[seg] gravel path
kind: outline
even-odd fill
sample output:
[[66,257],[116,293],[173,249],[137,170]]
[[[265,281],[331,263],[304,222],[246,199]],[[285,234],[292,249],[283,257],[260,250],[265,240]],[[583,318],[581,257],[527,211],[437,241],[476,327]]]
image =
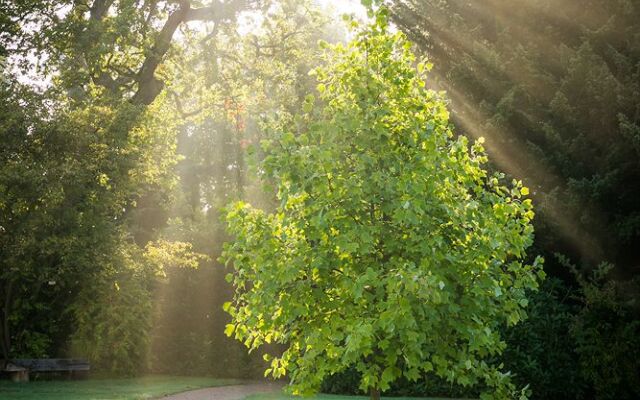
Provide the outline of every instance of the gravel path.
[[241,400],[250,394],[266,392],[278,392],[282,390],[283,385],[279,383],[251,383],[247,384],[216,387],[194,390],[167,396],[161,398],[158,400]]

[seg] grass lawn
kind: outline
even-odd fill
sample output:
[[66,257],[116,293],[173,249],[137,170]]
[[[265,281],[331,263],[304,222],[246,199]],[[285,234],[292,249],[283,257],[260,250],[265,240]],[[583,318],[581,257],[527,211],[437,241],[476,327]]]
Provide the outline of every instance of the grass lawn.
[[23,400],[131,400],[149,399],[179,392],[207,387],[221,386],[240,382],[229,379],[221,379],[190,377],[164,376],[149,376],[140,378],[122,379],[93,379],[69,381],[36,381],[25,383],[15,383],[5,380],[0,381],[0,399]]
[[[256,394],[248,396],[243,400],[299,400],[304,398],[297,397],[284,394],[272,393],[266,394]],[[346,396],[336,395],[320,394],[308,399],[315,400],[368,400],[370,397],[362,396]],[[399,400],[462,400],[464,399],[438,398],[422,398],[400,397],[384,397],[383,395],[382,399]]]

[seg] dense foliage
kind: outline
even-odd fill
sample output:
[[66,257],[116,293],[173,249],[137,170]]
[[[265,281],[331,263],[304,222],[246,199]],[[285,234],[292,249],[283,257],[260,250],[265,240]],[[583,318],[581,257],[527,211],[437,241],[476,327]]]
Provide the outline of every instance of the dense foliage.
[[[149,333],[150,292],[155,276],[174,266],[197,266],[197,259],[187,243],[149,242],[143,250],[133,242],[127,232],[132,204],[146,186],[164,185],[170,176],[158,168],[158,163],[172,163],[171,146],[157,141],[164,140],[159,130],[154,137],[141,125],[127,136],[124,148],[115,148],[109,129],[114,114],[108,108],[57,109],[42,102],[42,96],[18,85],[8,85],[2,88],[2,141],[0,183],[1,236],[2,268],[0,272],[2,319],[3,358],[55,356],[67,352],[89,356],[94,366],[129,374],[136,368],[123,366],[118,363],[138,365],[146,360],[138,354],[145,351]],[[77,352],[78,348],[69,348],[67,339],[70,334],[89,351]],[[116,364],[107,368],[101,360],[106,357]],[[130,316],[130,322],[125,325],[123,315]],[[103,329],[114,333],[100,333]]]
[[465,386],[481,381],[489,387],[481,398],[512,398],[514,388],[497,366],[486,362],[487,357],[501,353],[504,347],[497,330],[500,324],[515,325],[523,318],[527,289],[536,289],[542,272],[538,259],[530,266],[521,262],[533,238],[531,201],[524,198],[529,190],[517,182],[505,187],[500,174],[490,175],[481,167],[486,160],[480,141],[469,147],[466,137],[453,137],[445,104],[438,93],[425,89],[424,73],[429,64],[413,65],[415,59],[403,34],[388,34],[384,11],[377,14],[376,23],[359,32],[351,44],[330,46],[326,54],[330,66],[313,70],[318,78],[319,106],[310,94],[305,100],[302,115],[275,121],[272,135],[262,143],[268,154],[264,163],[265,174],[274,178],[280,205],[270,214],[241,202],[229,207],[227,219],[234,240],[227,246],[223,258],[235,268],[229,276],[236,289],[233,301],[226,306],[233,319],[226,330],[252,350],[272,341],[287,346],[283,354],[274,356],[267,372],[277,378],[289,373],[293,393],[308,393],[318,390],[324,377],[354,366],[360,374],[359,387],[376,396],[401,376],[414,381],[427,371]]
[[[505,370],[512,371],[514,382],[521,386],[528,385],[535,397],[544,399],[569,398],[577,393],[583,393],[585,388],[585,380],[574,366],[579,362],[570,333],[572,318],[577,306],[570,304],[573,294],[558,279],[547,279],[541,286],[540,291],[530,294],[526,320],[511,328],[503,327],[499,330],[507,345],[503,353],[498,358],[504,365]],[[433,374],[426,374],[416,381],[400,380],[392,385],[387,394],[395,396],[418,397],[427,394],[431,396],[462,398],[477,398],[482,386],[466,387],[451,383]],[[359,373],[354,369],[350,369],[343,373],[332,376],[324,380],[322,388],[323,392],[339,394],[362,394],[357,388]]]
[[[1,264],[0,273],[2,321],[1,329],[3,360],[10,354],[24,355],[31,354],[43,356],[48,353],[52,340],[64,332],[65,316],[58,314],[52,318],[48,315],[71,292],[75,292],[78,281],[88,273],[92,251],[101,252],[101,248],[93,246],[113,222],[103,217],[105,211],[104,204],[95,204],[94,208],[89,197],[105,190],[92,172],[100,164],[94,163],[92,169],[87,163],[97,155],[91,152],[87,142],[67,132],[77,132],[75,124],[67,119],[53,123],[43,119],[37,99],[28,89],[3,84],[1,88],[0,119],[1,123],[0,176],[0,244]],[[65,259],[74,261],[60,268],[60,262]],[[87,158],[75,158],[76,153],[86,153]],[[88,198],[84,203],[72,201],[79,198]]]
[[[640,59],[640,8],[636,2],[624,0],[479,2],[415,0],[388,0],[393,20],[435,64],[435,84],[447,91],[452,100],[453,120],[462,133],[471,136],[486,135],[488,153],[499,168],[522,178],[532,187],[538,210],[535,247],[547,257],[546,271],[564,280],[574,295],[564,299],[562,307],[549,309],[570,327],[570,341],[559,347],[554,336],[539,336],[534,326],[545,326],[547,314],[532,315],[531,330],[522,325],[508,340],[512,348],[531,348],[526,344],[535,339],[544,350],[529,352],[527,361],[522,355],[504,361],[520,373],[532,374],[530,380],[536,398],[634,398],[638,396],[639,360],[632,348],[639,334],[640,304],[637,287],[640,264],[640,168],[639,161],[640,103],[639,71]],[[552,379],[543,372],[550,358],[562,363],[558,370],[575,370],[568,381]],[[594,283],[588,278],[603,267],[609,272]],[[567,257],[578,267],[573,273],[559,253]]]
[[[334,33],[316,8],[303,1],[259,2],[143,2],[96,0],[87,4],[43,1],[0,5],[1,39],[4,83],[2,139],[4,143],[2,175],[2,228],[10,233],[1,237],[5,262],[0,269],[2,325],[6,351],[1,358],[81,355],[90,358],[93,370],[132,375],[147,370],[175,373],[175,368],[195,374],[243,377],[255,375],[260,357],[248,357],[242,347],[222,334],[227,319],[220,306],[231,294],[222,269],[192,251],[218,256],[226,236],[219,220],[219,208],[231,199],[249,196],[268,205],[270,201],[252,181],[246,149],[256,149],[260,138],[260,120],[282,109],[291,109],[302,99],[318,38]],[[240,11],[269,9],[269,18],[261,19],[259,14],[244,14],[243,23],[254,30],[241,33],[236,18]],[[17,76],[47,90],[38,92],[16,84]]]
[[[161,91],[164,84],[154,75],[172,45],[172,36],[178,26],[195,18],[227,22],[234,14],[217,10],[183,11],[190,3],[171,4],[97,0],[90,4],[38,1],[1,6],[0,22],[5,29],[0,36],[2,53],[8,56],[2,84],[2,157],[0,191],[2,258],[0,276],[3,363],[16,356],[31,357],[70,355],[89,357],[96,368],[119,373],[138,373],[147,360],[145,356],[149,342],[152,294],[158,278],[175,266],[197,266],[199,257],[191,252],[191,244],[163,241],[154,230],[162,220],[145,227],[138,203],[153,195],[158,203],[166,200],[175,180],[172,170],[176,163],[176,120],[173,108]],[[24,88],[17,80],[50,79],[39,91]],[[164,27],[157,28],[164,17]]]
[[392,2],[393,19],[435,63],[438,83],[450,93],[457,123],[465,134],[487,136],[487,146],[502,168],[526,178],[535,189],[541,208],[539,244],[549,253],[558,251],[579,259],[589,270],[604,261],[615,264],[620,275],[628,277],[638,272],[640,229],[638,198],[640,194],[639,156],[640,90],[637,66],[640,61],[639,26],[640,7],[632,1],[620,0],[567,1],[560,5],[553,1],[544,0],[511,2],[508,7],[497,1],[488,6],[472,2],[416,0]]

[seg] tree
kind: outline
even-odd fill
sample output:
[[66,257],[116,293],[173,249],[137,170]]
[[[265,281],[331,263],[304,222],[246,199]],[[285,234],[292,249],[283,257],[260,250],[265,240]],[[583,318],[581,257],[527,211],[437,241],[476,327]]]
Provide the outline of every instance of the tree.
[[[116,373],[138,372],[145,363],[151,327],[151,299],[165,296],[156,275],[164,273],[193,277],[193,272],[159,269],[157,261],[145,257],[147,247],[159,243],[156,239],[193,240],[199,251],[210,251],[220,225],[206,223],[217,218],[217,204],[241,192],[246,172],[241,148],[251,139],[238,129],[247,115],[278,106],[276,99],[287,97],[293,105],[300,76],[310,79],[302,60],[313,51],[304,41],[318,24],[309,24],[299,7],[314,15],[307,3],[296,2],[192,0],[162,1],[94,0],[84,2],[35,0],[0,4],[0,57],[8,56],[8,65],[1,64],[3,82],[15,82],[16,69],[36,80],[49,77],[46,93],[11,93],[2,86],[0,96],[0,190],[0,308],[3,360],[15,357],[67,356],[70,352],[90,358],[94,367]],[[178,188],[175,172],[178,134],[196,148],[190,161],[199,163],[198,174],[184,173],[191,181]],[[270,17],[263,20],[267,35],[239,35],[234,19],[240,12],[268,8]],[[195,222],[167,227],[168,216],[177,217],[179,190],[188,186]],[[251,92],[259,108],[243,103]],[[286,4],[284,14],[273,18],[280,4]],[[190,291],[192,303],[202,301]],[[186,228],[172,236],[171,228]],[[275,87],[279,96],[268,96]],[[30,115],[23,115],[28,102]],[[212,144],[219,153],[210,152]]]
[[[568,363],[577,375],[582,375],[586,388],[567,383],[567,379],[546,380],[528,376],[534,392],[542,394],[537,398],[582,398],[586,395],[598,398],[635,398],[640,396],[637,374],[640,360],[627,346],[640,335],[640,291],[634,290],[640,277],[640,74],[640,6],[638,2],[623,0],[569,0],[565,1],[533,0],[474,2],[455,0],[389,0],[392,19],[415,42],[418,49],[434,61],[438,85],[450,93],[452,100],[452,119],[461,133],[473,137],[487,132],[487,150],[495,165],[522,178],[531,188],[538,206],[535,247],[547,258],[546,270],[575,289],[582,307],[570,317],[577,328],[571,330],[572,345],[560,350],[555,336],[547,335],[544,342],[531,337],[543,349],[529,354],[544,372],[549,352],[556,352],[555,358],[571,358],[576,351],[580,360]],[[583,289],[592,275],[603,268],[608,272],[597,281],[603,287],[599,296]],[[521,335],[510,335],[520,348]],[[531,322],[546,328],[547,321]],[[576,264],[575,274],[567,265]],[[556,318],[568,319],[559,313]]]
[[[640,114],[637,109],[640,99],[638,64],[640,60],[640,49],[636,38],[640,33],[640,8],[637,3],[624,0],[570,0],[562,3],[546,0],[493,1],[487,4],[478,2],[418,0],[389,0],[393,21],[415,42],[420,51],[434,61],[438,83],[452,97],[453,118],[461,133],[472,136],[492,132],[487,138],[487,151],[499,167],[522,178],[532,187],[539,205],[536,245],[546,254],[562,253],[580,262],[580,269],[586,274],[602,262],[615,263],[615,274],[621,281],[640,274],[640,208],[637,200],[640,195],[639,154]],[[546,265],[549,270],[565,278],[570,278],[569,270],[554,258]]]
[[[108,357],[115,363],[133,363],[140,358],[133,351],[117,353],[102,340],[100,346],[93,346],[91,340],[103,339],[95,334],[101,324],[111,328],[126,321],[120,314],[104,312],[111,306],[127,307],[129,314],[136,317],[128,326],[130,335],[112,335],[110,344],[117,343],[122,349],[130,346],[141,352],[149,331],[148,324],[142,316],[150,317],[150,293],[156,281],[154,277],[170,266],[194,266],[200,258],[192,253],[190,245],[160,241],[146,243],[144,252],[127,235],[128,215],[131,211],[130,199],[151,189],[162,192],[170,186],[171,176],[169,172],[175,161],[171,139],[171,124],[146,115],[147,120],[131,134],[125,146],[115,149],[104,133],[111,118],[110,109],[66,110],[46,97],[18,84],[0,82],[0,201],[0,346],[2,362],[18,357],[44,357],[64,354],[69,336],[82,341],[93,351],[81,355]],[[126,181],[120,174],[125,163],[129,166]],[[111,301],[96,301],[97,293]]]
[[21,56],[21,66],[27,70],[33,68],[33,60],[23,57],[30,52],[44,53],[51,59],[41,66],[48,71],[58,71],[63,85],[72,97],[80,99],[90,94],[91,89],[99,88],[104,98],[126,99],[133,105],[145,106],[151,104],[164,89],[166,76],[156,74],[173,47],[178,29],[189,30],[188,24],[194,22],[209,23],[209,29],[215,33],[223,26],[233,21],[239,12],[269,5],[258,1],[236,0],[225,1],[211,0],[205,2],[188,0],[166,1],[149,1],[95,0],[87,2],[35,0],[27,2],[0,6],[0,26],[4,28],[0,38],[0,49],[11,55]]
[[[143,257],[145,248],[158,237],[153,231],[165,222],[159,217],[152,226],[136,229],[142,219],[137,204],[151,198],[167,207],[166,195],[174,183],[176,117],[162,89],[171,78],[161,68],[177,46],[177,31],[188,34],[191,22],[198,21],[209,36],[234,22],[236,14],[257,4],[244,1],[143,1],[93,0],[88,2],[36,0],[25,2],[3,2],[0,6],[0,55],[3,61],[0,94],[0,189],[0,312],[2,319],[0,334],[4,361],[18,355],[38,357],[67,352],[67,339],[74,334],[91,353],[92,361],[113,357],[100,365],[126,372],[132,371],[131,363],[141,358],[129,348],[142,352],[148,330],[149,304],[158,264]],[[51,78],[45,94],[17,88],[15,68],[35,79]],[[119,315],[125,309],[141,321],[126,335],[114,328],[116,321],[126,325]],[[4,56],[9,60],[5,71]]]
[[533,243],[532,204],[521,182],[503,185],[500,174],[489,175],[482,167],[487,160],[480,140],[470,146],[466,137],[453,136],[443,95],[425,88],[424,72],[431,66],[423,61],[414,69],[415,58],[403,33],[389,34],[384,9],[376,15],[376,22],[361,32],[351,44],[328,46],[329,67],[317,69],[319,105],[311,94],[305,99],[302,115],[282,118],[273,125],[271,137],[263,143],[268,155],[262,168],[275,181],[280,204],[271,214],[241,202],[229,206],[226,217],[234,241],[226,245],[222,259],[235,269],[227,278],[236,286],[233,300],[224,306],[234,320],[225,330],[252,350],[272,341],[285,346],[283,354],[265,357],[272,362],[266,373],[278,378],[290,373],[292,393],[300,395],[317,391],[324,377],[354,366],[361,373],[360,388],[369,391],[374,400],[399,377],[415,380],[429,371],[465,386],[482,381],[490,388],[481,398],[510,398],[514,389],[508,374],[485,360],[505,349],[497,331],[499,324],[516,324],[525,316],[526,289],[535,289],[543,275],[539,258],[531,265],[524,264],[525,250]]
[[64,308],[77,291],[80,282],[87,282],[92,270],[91,257],[108,250],[113,238],[109,233],[115,223],[111,213],[115,207],[113,201],[93,202],[100,194],[105,201],[114,197],[105,195],[105,184],[99,180],[100,170],[106,167],[105,154],[99,146],[92,146],[95,136],[87,135],[80,125],[59,115],[51,108],[43,110],[40,97],[24,87],[2,83],[0,87],[0,137],[3,144],[0,150],[0,292],[2,360],[18,355],[44,356],[49,353],[50,347],[61,333],[59,325],[68,325]]

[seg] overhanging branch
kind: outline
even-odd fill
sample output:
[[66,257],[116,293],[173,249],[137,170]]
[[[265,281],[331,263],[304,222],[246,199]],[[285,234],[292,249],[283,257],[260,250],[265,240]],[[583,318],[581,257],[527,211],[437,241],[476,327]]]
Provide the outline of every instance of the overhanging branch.
[[[225,2],[218,0],[214,0],[209,6],[198,8],[191,8],[191,0],[177,0],[178,7],[170,13],[162,28],[157,34],[150,51],[146,56],[141,66],[133,76],[128,72],[122,79],[114,78],[105,71],[101,71],[93,77],[94,83],[102,86],[113,92],[117,92],[119,86],[128,82],[137,84],[137,89],[130,100],[134,105],[150,105],[164,88],[164,82],[155,77],[155,73],[169,50],[175,33],[182,23],[193,21],[220,21],[233,18],[239,10],[247,8],[248,0],[234,0]],[[110,7],[114,4],[114,0],[95,0],[90,9],[90,20],[99,21],[106,17]],[[154,13],[151,10],[148,19]],[[115,70],[121,75],[120,71]]]
[[190,10],[190,3],[187,1],[182,1],[179,8],[171,13],[157,37],[150,53],[144,61],[137,75],[138,89],[131,100],[132,103],[142,105],[149,105],[157,97],[164,87],[164,83],[153,76],[156,70],[170,47],[173,36],[178,27],[185,19]]

